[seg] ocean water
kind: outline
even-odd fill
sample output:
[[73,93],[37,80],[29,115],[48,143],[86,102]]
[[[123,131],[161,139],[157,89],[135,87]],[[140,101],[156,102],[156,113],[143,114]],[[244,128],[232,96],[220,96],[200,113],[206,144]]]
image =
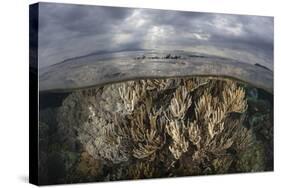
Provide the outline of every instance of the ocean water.
[[104,84],[128,80],[146,78],[160,78],[198,76],[227,77],[248,83],[258,88],[261,88],[273,94],[273,71],[264,65],[254,64],[250,62],[241,62],[236,60],[220,57],[182,51],[164,51],[146,50],[144,51],[129,51],[100,54],[95,54],[69,59],[51,66],[39,68],[39,88],[40,92],[47,91],[71,90],[75,89],[92,87]]

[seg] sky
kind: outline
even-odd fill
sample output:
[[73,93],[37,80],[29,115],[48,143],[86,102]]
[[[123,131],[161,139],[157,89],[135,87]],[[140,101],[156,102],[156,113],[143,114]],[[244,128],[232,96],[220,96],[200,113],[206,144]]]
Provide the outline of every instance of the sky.
[[239,60],[252,64],[258,63],[273,69],[273,40],[274,21],[272,17],[222,14],[164,10],[131,8],[110,7],[62,4],[54,3],[41,3],[39,7],[39,61],[40,67],[46,67],[70,58],[77,57],[93,53],[104,51],[112,51],[146,49],[171,50],[183,50],[221,56]]

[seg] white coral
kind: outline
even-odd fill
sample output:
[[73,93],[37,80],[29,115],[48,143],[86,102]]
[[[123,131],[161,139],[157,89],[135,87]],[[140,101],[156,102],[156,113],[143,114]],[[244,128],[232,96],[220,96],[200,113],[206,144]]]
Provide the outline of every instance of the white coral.
[[185,114],[191,105],[191,98],[188,94],[187,89],[184,87],[182,86],[177,89],[176,90],[171,101],[170,108],[170,110],[172,114],[175,118],[182,119],[185,117]]
[[247,107],[247,103],[245,99],[245,91],[241,87],[237,87],[237,86],[238,85],[231,81],[229,81],[230,83],[224,89],[222,93],[224,103],[226,104],[225,107],[226,108],[225,111],[230,112],[235,112],[242,113],[246,111]]
[[172,121],[166,128],[167,133],[170,135],[173,141],[173,144],[169,146],[169,149],[173,155],[175,159],[179,159],[183,153],[187,152],[188,151],[189,143],[184,134],[186,130],[186,128],[182,121]]

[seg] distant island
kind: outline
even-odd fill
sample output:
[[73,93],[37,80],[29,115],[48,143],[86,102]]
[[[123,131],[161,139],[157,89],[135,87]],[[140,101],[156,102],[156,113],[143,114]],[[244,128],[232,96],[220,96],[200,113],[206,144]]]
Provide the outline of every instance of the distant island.
[[[176,55],[168,54],[166,55],[161,57],[157,56],[146,56],[144,55],[133,58],[136,60],[145,59],[183,59],[185,58],[179,55]],[[189,54],[191,55],[188,55],[188,57],[197,58],[204,58],[207,56],[193,54]]]
[[148,57],[144,55],[143,56],[139,56],[133,59],[139,60],[140,59],[179,59],[183,58],[179,55],[175,55],[167,54],[167,55],[162,57],[156,56],[149,57],[148,55]]

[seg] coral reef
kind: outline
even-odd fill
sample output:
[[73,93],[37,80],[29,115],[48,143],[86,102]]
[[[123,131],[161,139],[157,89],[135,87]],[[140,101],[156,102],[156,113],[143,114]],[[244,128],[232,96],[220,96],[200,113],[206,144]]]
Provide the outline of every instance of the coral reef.
[[[153,79],[129,81],[76,91],[66,97],[56,113],[56,118],[60,140],[65,146],[65,151],[78,153],[67,168],[69,172],[65,181],[73,182],[118,180],[207,174],[216,174],[270,170],[270,163],[272,156],[265,157],[266,148],[272,145],[272,132],[266,132],[258,131],[264,122],[272,128],[272,117],[269,112],[262,112],[262,116],[253,110],[253,101],[261,101],[257,99],[250,99],[248,95],[247,86],[229,79],[218,79],[194,77],[190,78]],[[261,143],[261,137],[268,139],[266,143]],[[46,127],[43,122],[41,127]]]

